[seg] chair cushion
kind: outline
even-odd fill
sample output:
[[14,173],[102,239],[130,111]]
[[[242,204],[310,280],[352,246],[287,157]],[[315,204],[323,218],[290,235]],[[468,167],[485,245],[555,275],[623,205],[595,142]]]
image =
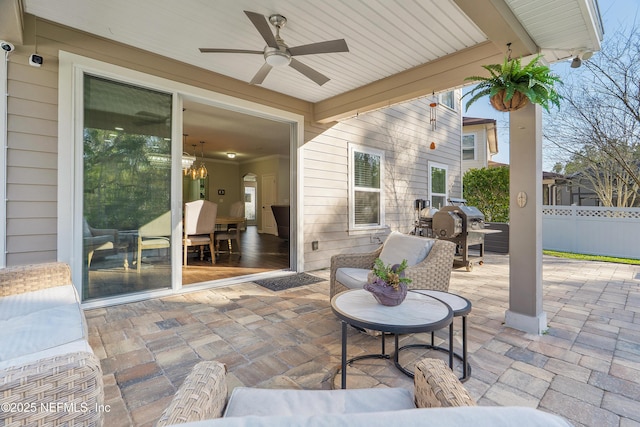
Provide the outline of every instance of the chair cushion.
[[224,417],[240,417],[252,415],[267,416],[297,415],[302,416],[330,414],[349,414],[382,411],[391,411],[415,408],[412,394],[409,390],[401,388],[381,388],[338,390],[311,390],[267,389],[238,387],[233,390],[225,411]]
[[[308,416],[254,416],[221,418],[190,423],[179,425],[185,427],[286,427],[360,427],[385,426],[481,427],[571,427],[570,423],[556,415],[532,408],[517,407],[471,406],[463,407],[429,408],[354,414],[320,414]],[[255,406],[261,406],[261,402],[255,402]]]
[[43,309],[30,313],[13,317],[0,321],[0,361],[5,361],[17,357],[56,347],[74,341],[85,338],[85,332],[84,317],[79,304],[73,303]]
[[39,290],[10,295],[0,298],[0,321],[4,321],[36,312],[60,306],[75,304],[79,302],[79,298],[73,285],[69,284],[62,286],[56,286]]
[[384,263],[390,265],[399,264],[406,258],[409,267],[417,264],[423,261],[429,253],[436,239],[425,238],[416,236],[407,235],[394,231],[389,235],[384,243],[382,251],[379,257]]
[[345,286],[350,289],[358,289],[362,288],[367,282],[368,274],[372,271],[367,269],[353,268],[348,268],[344,267],[342,268],[338,268],[336,272],[336,280],[341,283]]
[[210,235],[191,235],[185,238],[185,244],[190,245],[203,245],[211,243],[211,240]]

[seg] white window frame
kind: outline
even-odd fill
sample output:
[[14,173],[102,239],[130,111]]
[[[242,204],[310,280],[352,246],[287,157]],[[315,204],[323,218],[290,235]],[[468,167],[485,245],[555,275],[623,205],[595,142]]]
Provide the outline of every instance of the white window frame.
[[[464,133],[462,139],[461,146],[461,150],[462,160],[465,161],[477,161],[478,159],[478,147],[477,140],[478,142],[478,137],[476,133]],[[465,149],[464,142],[464,138],[467,136],[472,136],[473,138],[473,158],[471,159],[464,159],[464,153]]]
[[[457,111],[457,105],[456,92],[457,91],[453,90],[451,91],[447,91],[439,94],[439,103],[445,107],[455,111]],[[451,93],[452,101],[453,105],[452,106],[448,105],[444,102],[445,96],[446,95],[448,94]]]
[[[449,178],[448,169],[448,165],[429,161],[428,164],[428,199],[432,207],[439,208],[433,202],[433,196],[443,196],[445,205],[447,204],[448,198],[449,187],[448,182]],[[434,193],[432,190],[432,176],[434,168],[443,169],[445,170],[445,193]]]
[[[382,228],[386,228],[385,221],[385,186],[384,181],[385,171],[385,151],[356,144],[349,144],[349,157],[348,161],[349,179],[349,232],[366,231],[377,230]],[[356,225],[355,222],[355,176],[354,172],[355,170],[354,153],[356,152],[370,154],[380,157],[380,187],[377,191],[380,194],[380,201],[379,224]],[[375,189],[368,189],[375,192]],[[357,188],[362,191],[362,187]]]

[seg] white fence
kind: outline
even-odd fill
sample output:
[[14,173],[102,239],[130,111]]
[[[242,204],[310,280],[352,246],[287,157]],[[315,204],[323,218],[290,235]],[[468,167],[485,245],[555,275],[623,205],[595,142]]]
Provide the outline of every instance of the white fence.
[[543,230],[543,248],[549,250],[618,257],[640,259],[640,208],[617,208],[570,206],[544,206],[542,218]]

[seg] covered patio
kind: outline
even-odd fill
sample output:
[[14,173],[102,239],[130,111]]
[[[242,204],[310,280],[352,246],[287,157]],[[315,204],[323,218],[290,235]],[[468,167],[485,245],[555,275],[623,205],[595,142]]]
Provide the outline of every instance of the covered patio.
[[[227,363],[229,387],[246,386],[316,389],[331,388],[333,375],[340,361],[340,324],[329,306],[329,270],[319,270],[311,273],[327,280],[312,285],[274,292],[250,282],[219,289],[212,289],[129,304],[86,311],[90,329],[90,343],[101,360],[105,382],[106,402],[111,411],[105,414],[105,426],[153,425],[191,368],[200,360],[216,360]],[[534,407],[563,416],[576,425],[595,426],[630,426],[640,424],[640,413],[637,402],[640,398],[640,294],[640,267],[619,264],[578,261],[543,256],[543,299],[548,318],[548,333],[541,335],[524,333],[503,325],[509,298],[509,256],[487,255],[484,266],[467,273],[463,268],[453,270],[450,291],[467,297],[474,305],[469,317],[468,339],[472,374],[465,386],[480,405],[518,405]],[[411,388],[413,383],[385,360],[359,361],[348,370],[348,388],[397,386]],[[352,356],[379,350],[379,339],[351,330],[348,352]],[[427,334],[403,337],[401,343],[427,341]],[[407,364],[424,353],[403,353],[401,361]],[[456,320],[455,346],[460,349],[460,322]],[[446,357],[431,350],[428,357]],[[446,337],[444,330],[437,334],[438,341]]]

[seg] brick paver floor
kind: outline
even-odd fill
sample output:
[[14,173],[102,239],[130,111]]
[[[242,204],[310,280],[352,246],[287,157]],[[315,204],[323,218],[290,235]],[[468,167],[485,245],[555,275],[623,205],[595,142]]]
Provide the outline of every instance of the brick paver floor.
[[[340,361],[340,326],[329,306],[329,285],[327,281],[280,292],[272,292],[251,282],[140,302],[86,311],[92,346],[101,359],[105,382],[106,402],[111,410],[106,414],[105,425],[112,427],[153,425],[193,365],[202,360],[218,360],[228,365],[228,386],[293,387],[309,389],[331,388],[338,381],[333,378]],[[472,300],[473,309],[468,319],[468,341],[472,375],[465,385],[480,405],[520,405],[534,407],[561,415],[577,426],[640,426],[640,267],[609,263],[573,261],[544,256],[544,309],[547,313],[549,332],[540,336],[523,333],[504,326],[504,314],[508,306],[508,256],[487,255],[484,264],[467,273],[464,268],[453,269],[450,290]],[[402,375],[389,361],[372,359],[358,362],[348,369],[348,388],[396,386],[412,388],[412,380]],[[349,357],[380,351],[379,339],[350,329]],[[401,363],[409,366],[416,359],[424,356],[446,358],[445,354],[436,351],[413,350],[402,353]],[[401,343],[429,342],[427,333],[402,337]],[[461,347],[460,321],[456,318],[456,351]],[[327,280],[330,272],[323,270],[311,273]],[[439,343],[448,336],[445,330],[435,336]],[[387,349],[393,350],[392,339],[388,338]]]

